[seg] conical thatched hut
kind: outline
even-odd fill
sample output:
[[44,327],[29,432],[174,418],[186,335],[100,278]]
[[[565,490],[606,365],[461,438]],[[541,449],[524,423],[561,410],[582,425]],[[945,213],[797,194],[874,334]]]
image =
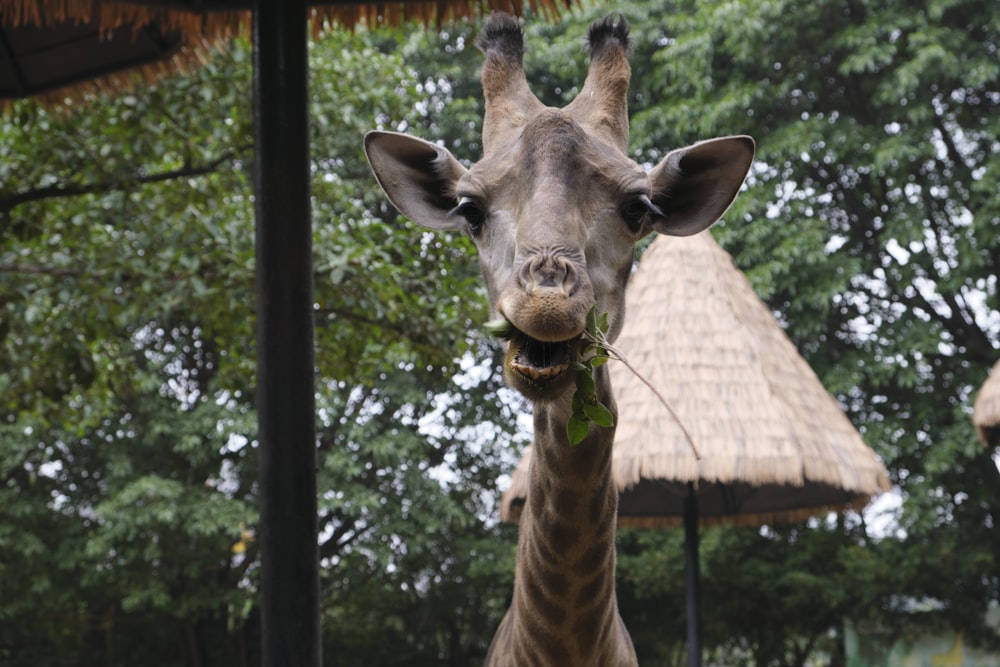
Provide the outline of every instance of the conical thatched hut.
[[[863,440],[725,251],[706,232],[690,238],[658,237],[644,254],[626,292],[626,320],[617,346],[629,361],[663,395],[673,411],[666,410],[654,393],[623,365],[612,362],[610,371],[620,414],[613,463],[621,495],[619,519],[621,525],[652,526],[679,524],[691,485],[697,492],[700,522],[764,523],[776,520],[799,520],[824,509],[861,508],[875,494],[890,488],[886,469]],[[529,451],[518,466],[502,502],[502,518],[516,519],[525,500]]]
[[989,376],[980,389],[974,405],[972,418],[979,438],[986,445],[990,447],[1000,446],[1000,361],[997,361],[992,368]]

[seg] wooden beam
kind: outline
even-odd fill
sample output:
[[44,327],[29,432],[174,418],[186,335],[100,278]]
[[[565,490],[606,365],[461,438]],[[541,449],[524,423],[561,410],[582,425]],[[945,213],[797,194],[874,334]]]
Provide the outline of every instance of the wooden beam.
[[257,386],[261,561],[260,593],[263,666],[268,667],[320,667],[321,661],[318,564],[316,475],[317,461],[315,414],[312,258],[310,199],[307,43],[307,8],[305,0],[257,0],[253,21],[255,157],[254,174],[257,274]]

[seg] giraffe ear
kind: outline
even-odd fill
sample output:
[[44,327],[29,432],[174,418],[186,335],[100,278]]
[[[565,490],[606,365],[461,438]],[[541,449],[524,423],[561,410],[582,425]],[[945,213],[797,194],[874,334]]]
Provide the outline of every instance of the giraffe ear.
[[748,136],[733,136],[708,140],[670,152],[650,173],[653,193],[652,201],[659,210],[654,216],[650,226],[658,233],[677,236],[687,236],[708,228],[722,216],[734,200],[752,164],[755,148],[754,140]]
[[364,144],[366,155],[378,182],[392,204],[404,215],[420,225],[437,230],[450,230],[465,229],[466,223],[461,216],[447,215],[457,204],[454,193],[457,182],[467,171],[447,149],[421,139],[395,132],[372,131],[365,135]]

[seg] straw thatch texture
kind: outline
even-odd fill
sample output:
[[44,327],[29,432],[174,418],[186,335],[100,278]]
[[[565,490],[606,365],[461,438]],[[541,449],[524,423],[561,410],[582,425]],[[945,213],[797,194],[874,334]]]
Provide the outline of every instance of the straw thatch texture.
[[[137,0],[131,3],[105,0],[0,0],[0,91],[0,101],[29,96],[52,105],[98,92],[115,91],[139,81],[153,81],[168,73],[185,72],[204,63],[213,47],[218,48],[234,35],[250,32],[252,0]],[[309,18],[313,36],[334,25],[351,29],[358,25],[396,25],[413,19],[429,26],[497,9],[520,15],[526,7],[551,18],[570,5],[569,0],[402,0],[395,2],[310,2]]]
[[989,447],[1000,446],[1000,361],[997,361],[992,368],[989,376],[980,389],[974,405],[972,420],[981,441]]
[[6,46],[0,54],[0,97],[7,100],[30,96],[45,104],[61,104],[67,99],[77,99],[107,91],[117,91],[140,82],[151,82],[165,75],[188,71],[205,63],[213,47],[218,47],[248,24],[244,12],[222,12],[202,15],[89,0],[59,0],[42,3],[36,0],[0,0],[0,41]]
[[[617,346],[635,368],[664,396],[678,418],[662,406],[654,393],[623,365],[611,361],[610,372],[620,415],[612,465],[621,494],[619,520],[622,525],[655,526],[679,523],[690,484],[697,490],[701,522],[759,523],[802,519],[821,510],[864,506],[873,494],[890,489],[887,473],[873,451],[868,447],[729,257],[706,232],[689,238],[658,237],[646,252],[626,291],[626,319]],[[515,519],[526,495],[528,452],[513,474],[512,486],[503,498],[502,517]],[[686,430],[702,458],[696,460]]]
[[[249,12],[254,0],[96,0],[0,0],[0,24],[8,26],[41,25],[68,21],[94,23],[106,31],[122,26],[138,26],[157,23],[168,29],[178,29],[195,38],[208,37],[249,26]],[[521,15],[526,8],[548,17],[555,16],[572,4],[566,0],[438,0],[405,0],[369,2],[359,1],[311,0],[310,15],[316,31],[326,23],[352,27],[360,23],[393,25],[414,19],[429,24],[471,16],[481,12],[497,10]]]

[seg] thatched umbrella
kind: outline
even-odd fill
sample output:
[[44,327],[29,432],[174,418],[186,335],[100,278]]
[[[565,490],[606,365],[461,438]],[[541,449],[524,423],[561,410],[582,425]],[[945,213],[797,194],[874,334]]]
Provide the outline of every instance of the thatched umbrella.
[[981,441],[988,447],[1000,446],[1000,361],[997,361],[992,368],[989,376],[980,389],[974,404],[972,420]]
[[[821,511],[863,507],[873,495],[891,488],[885,468],[863,440],[728,255],[706,232],[689,238],[658,237],[643,255],[627,289],[624,330],[616,345],[631,364],[661,393],[671,409],[665,408],[654,393],[622,364],[611,362],[610,372],[620,415],[612,464],[620,493],[619,526],[664,527],[685,522],[688,538],[689,664],[698,664],[696,523],[756,524],[800,520]],[[504,520],[517,520],[526,495],[531,452],[527,452],[512,475],[512,484],[502,498],[501,515]]]
[[[307,42],[309,19],[315,32],[327,22],[351,27],[362,21],[372,24],[417,19],[430,23],[468,15],[477,10],[499,9],[520,13],[524,0],[398,0],[394,2],[312,2],[293,0],[0,0],[0,108],[4,99],[34,95],[53,103],[97,89],[110,89],[135,80],[134,71],[146,78],[197,64],[210,43],[252,26],[254,75],[256,248],[257,260],[257,377],[261,572],[261,620],[264,664],[316,667],[321,663],[319,620],[313,331]],[[569,0],[529,0],[530,7],[552,16]]]

